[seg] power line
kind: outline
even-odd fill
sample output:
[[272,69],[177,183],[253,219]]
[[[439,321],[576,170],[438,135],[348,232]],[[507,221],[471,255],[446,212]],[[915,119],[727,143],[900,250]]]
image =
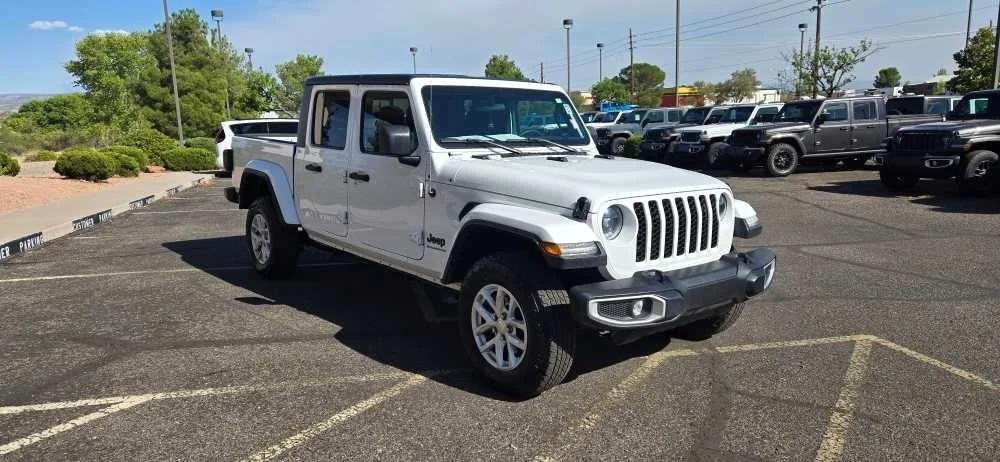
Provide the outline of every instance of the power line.
[[[682,26],[682,32],[687,33],[700,31],[715,28],[719,26],[730,24],[774,13],[779,11],[798,6],[804,3],[806,3],[801,1],[796,4],[792,4],[754,14],[706,26],[689,29]],[[661,38],[671,34],[659,34],[654,36],[646,37],[639,40],[652,40]]]

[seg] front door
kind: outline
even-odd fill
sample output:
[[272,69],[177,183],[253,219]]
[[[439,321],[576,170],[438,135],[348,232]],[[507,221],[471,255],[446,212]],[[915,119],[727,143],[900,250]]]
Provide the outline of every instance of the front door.
[[429,162],[425,155],[415,166],[412,162],[403,163],[399,156],[390,154],[388,144],[382,135],[387,125],[407,125],[413,134],[412,155],[421,155],[414,125],[413,110],[408,93],[394,89],[366,88],[358,108],[352,111],[361,115],[359,127],[355,130],[359,137],[352,147],[353,154],[348,180],[351,199],[349,217],[350,239],[355,242],[413,259],[423,258],[424,246],[423,226],[424,214],[423,183]]
[[346,180],[347,171],[350,165],[350,152],[347,148],[350,140],[357,139],[349,128],[352,111],[351,102],[353,86],[317,87],[311,96],[313,109],[309,117],[304,147],[298,148],[294,166],[295,191],[303,226],[307,231],[328,235],[346,236],[348,232],[347,218],[348,206],[348,184]]
[[856,151],[875,150],[880,148],[885,132],[885,124],[878,113],[878,106],[874,100],[860,100],[852,102],[852,144],[851,149]]
[[849,149],[851,142],[851,125],[848,106],[847,102],[831,102],[823,106],[820,116],[824,121],[816,127],[815,140],[817,153],[844,151]]

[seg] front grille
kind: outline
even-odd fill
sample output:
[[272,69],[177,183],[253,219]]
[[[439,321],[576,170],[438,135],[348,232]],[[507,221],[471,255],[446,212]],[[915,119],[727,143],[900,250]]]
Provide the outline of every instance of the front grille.
[[759,130],[734,130],[730,136],[729,144],[740,146],[750,146],[760,143],[763,131]]
[[902,133],[899,137],[895,147],[901,150],[913,150],[929,152],[945,150],[945,136],[939,133]]
[[680,138],[682,142],[696,143],[701,141],[701,133],[697,132],[686,131],[681,133]]
[[598,302],[598,314],[603,317],[620,321],[628,321],[633,319],[632,314],[632,307],[634,300],[622,300],[618,301],[614,301]]
[[674,198],[631,203],[636,216],[637,234],[636,238],[635,261],[642,262],[715,250],[719,245],[719,235],[720,219],[718,212],[719,193],[707,193]]
[[651,129],[644,132],[643,139],[646,141],[662,141],[664,138],[664,130],[660,129]]
[[606,128],[600,128],[596,129],[596,136],[599,138],[608,138],[610,135],[610,129]]

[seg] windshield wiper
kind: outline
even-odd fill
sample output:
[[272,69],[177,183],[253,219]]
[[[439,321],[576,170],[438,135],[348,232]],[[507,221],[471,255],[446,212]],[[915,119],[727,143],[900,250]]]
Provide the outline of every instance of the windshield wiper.
[[[475,144],[484,145],[493,147],[504,150],[515,155],[524,155],[523,151],[486,139],[474,138],[465,138],[447,137],[449,138],[444,138],[440,141],[447,142],[455,142]],[[479,135],[485,138],[495,139],[495,138]]]
[[540,143],[559,148],[567,152],[573,153],[582,154],[583,152],[566,145],[542,138],[529,137],[510,141],[515,142],[533,142]]

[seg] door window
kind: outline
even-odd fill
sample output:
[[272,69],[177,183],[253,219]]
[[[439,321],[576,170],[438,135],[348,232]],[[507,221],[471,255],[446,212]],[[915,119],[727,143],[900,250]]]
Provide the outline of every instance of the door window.
[[668,111],[667,116],[667,121],[670,122],[678,122],[680,119],[680,111],[673,110],[675,111]]
[[230,127],[235,135],[268,135],[268,130],[267,123],[263,122],[255,122],[251,123],[235,124]]
[[660,123],[664,121],[664,115],[662,111],[653,111],[648,113],[646,120],[649,123]]
[[836,103],[831,103],[824,106],[822,110],[822,114],[825,122],[839,122],[848,120],[848,111],[847,104],[843,102],[838,102]]
[[779,107],[775,107],[764,107],[759,109],[755,117],[754,122],[757,123],[768,123],[773,122],[775,118],[779,111]]
[[363,99],[363,106],[360,144],[363,153],[389,155],[391,151],[381,131],[388,126],[404,126],[409,127],[411,134],[411,153],[416,149],[417,143],[414,126],[412,109],[407,94],[402,92],[374,91],[366,93]]
[[853,103],[854,119],[855,121],[870,120],[874,120],[878,118],[876,105],[874,101],[858,101]]
[[346,91],[324,91],[317,93],[314,105],[316,112],[313,119],[312,136],[313,145],[342,150],[346,147],[350,102],[350,93]]
[[268,132],[270,135],[285,136],[297,136],[298,122],[268,122]]

